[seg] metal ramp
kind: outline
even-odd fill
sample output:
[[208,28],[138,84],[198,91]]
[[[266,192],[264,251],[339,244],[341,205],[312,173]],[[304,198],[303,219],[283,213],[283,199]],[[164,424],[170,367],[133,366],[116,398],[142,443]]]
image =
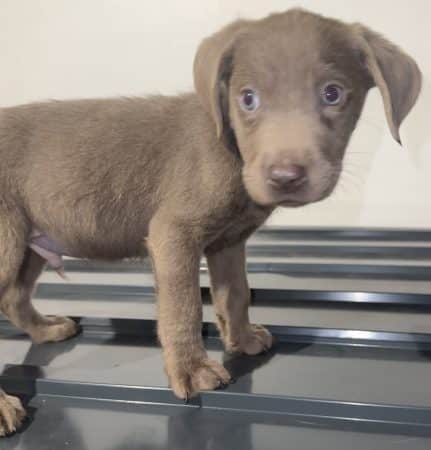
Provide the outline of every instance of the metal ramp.
[[200,269],[205,321],[203,329],[205,344],[211,356],[223,362],[237,381],[223,390],[203,393],[187,404],[178,401],[168,389],[160,351],[156,339],[153,283],[148,264],[131,261],[111,264],[68,259],[66,269],[73,282],[66,283],[47,271],[36,292],[36,304],[43,312],[73,315],[82,325],[82,334],[68,341],[56,344],[34,345],[6,321],[0,319],[0,353],[3,366],[0,381],[7,390],[21,396],[28,405],[30,417],[22,431],[0,441],[0,449],[130,450],[135,449],[275,449],[313,450],[336,449],[431,449],[431,316],[431,231],[328,229],[265,229],[255,234],[249,245],[248,267],[253,295],[252,320],[268,325],[276,337],[277,345],[271,352],[254,357],[224,354],[212,320],[205,263]]

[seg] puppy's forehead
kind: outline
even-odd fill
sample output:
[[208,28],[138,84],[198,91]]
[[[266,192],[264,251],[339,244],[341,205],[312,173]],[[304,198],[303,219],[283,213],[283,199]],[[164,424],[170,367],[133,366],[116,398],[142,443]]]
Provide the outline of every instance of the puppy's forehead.
[[313,76],[324,75],[324,72],[348,72],[358,60],[358,56],[354,50],[353,32],[348,25],[341,22],[298,10],[281,14],[273,15],[256,22],[240,36],[237,42],[234,59],[239,71],[244,77],[251,76],[273,83],[277,81],[309,80]]

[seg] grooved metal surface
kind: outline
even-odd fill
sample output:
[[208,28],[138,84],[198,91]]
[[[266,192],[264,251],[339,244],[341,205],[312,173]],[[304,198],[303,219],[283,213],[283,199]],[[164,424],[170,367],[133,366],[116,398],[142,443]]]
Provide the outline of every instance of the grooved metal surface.
[[431,242],[431,231],[427,230],[411,229],[364,228],[323,228],[315,227],[303,228],[281,227],[268,227],[258,230],[254,235],[261,240],[269,239],[288,240],[300,241],[305,240],[317,240],[352,241],[356,240],[365,241],[384,241]]
[[[401,405],[405,408],[431,408],[431,392],[428,387],[431,371],[430,357],[431,343],[428,335],[372,332],[353,330],[292,329],[288,327],[269,327],[278,342],[273,351],[254,357],[224,353],[213,324],[206,324],[203,329],[205,344],[210,356],[224,364],[236,381],[224,391],[205,394],[209,397],[232,394],[231,399],[241,401],[239,409],[251,410],[266,409],[270,398],[274,400],[273,408],[283,408],[285,398],[301,398],[346,403]],[[133,400],[147,402],[147,391],[153,396],[151,402],[165,403],[168,393],[161,352],[155,337],[155,321],[82,318],[78,319],[83,329],[82,335],[62,343],[38,345],[31,345],[27,338],[5,322],[1,322],[0,331],[4,338],[0,344],[0,352],[12,363],[4,367],[0,382],[14,391],[14,383],[26,388],[20,392],[30,394],[29,386],[42,394],[52,393],[45,390],[39,391],[39,387],[55,381],[72,386],[70,393],[64,386],[63,395],[81,396],[78,389],[81,384],[87,393],[81,395],[100,397],[102,391],[91,390],[92,385],[107,390],[108,399],[121,400],[121,392],[127,393],[126,401]],[[408,390],[402,388],[405,379],[413,381]],[[139,389],[133,395],[127,386]],[[233,401],[227,409],[235,409]],[[171,397],[170,403],[180,403]],[[310,410],[311,416],[320,414]]]
[[[252,300],[253,304],[272,305],[282,305],[291,302],[310,302],[380,304],[431,307],[431,295],[427,294],[387,293],[378,292],[342,291],[298,290],[260,289],[252,289]],[[62,283],[54,284],[40,284],[35,294],[37,298],[66,298],[70,300],[77,300],[89,298],[107,301],[131,300],[136,299],[140,302],[147,302],[154,303],[154,288],[150,286],[95,285],[87,284],[83,285]],[[209,302],[209,291],[206,287],[201,289],[204,302]]]
[[[253,317],[269,317],[273,310],[279,325],[268,325],[278,344],[270,352],[253,357],[225,353],[214,324],[204,323],[202,332],[209,355],[224,364],[236,381],[223,390],[203,393],[185,404],[174,397],[167,384],[154,320],[111,317],[75,317],[83,329],[80,335],[68,341],[54,344],[35,345],[5,320],[0,319],[1,385],[27,402],[30,417],[22,431],[0,442],[0,448],[73,450],[196,449],[275,449],[315,450],[338,449],[431,449],[431,332],[418,332],[413,325],[414,314],[427,317],[431,303],[431,232],[426,230],[300,229],[263,229],[250,239],[248,269],[252,293]],[[108,314],[120,302],[131,311],[137,311],[139,303],[149,309],[156,301],[148,262],[127,261],[119,263],[93,262],[68,259],[65,266],[78,283],[52,282],[52,272],[44,277],[36,292],[36,298],[57,315],[66,304],[84,306],[91,301]],[[316,317],[316,326],[287,326],[290,318],[282,312],[296,309],[335,317],[330,327]],[[202,292],[205,308],[210,308],[207,273],[204,261],[201,272]],[[382,326],[367,327],[367,315],[379,314]],[[336,319],[347,315],[362,314],[362,321],[349,320],[349,327]],[[141,274],[144,282],[129,283]],[[399,329],[395,326],[401,319],[405,322]]]
[[264,450],[331,450],[338,449],[361,450],[367,449],[390,450],[430,450],[430,435],[427,427],[410,427],[390,424],[378,425],[362,421],[354,422],[333,421],[329,419],[310,419],[281,415],[268,416],[261,413],[250,413],[221,410],[214,410],[106,401],[67,397],[57,397],[41,395],[33,398],[29,405],[32,415],[26,430],[8,439],[5,449],[30,450],[40,449],[97,450]]

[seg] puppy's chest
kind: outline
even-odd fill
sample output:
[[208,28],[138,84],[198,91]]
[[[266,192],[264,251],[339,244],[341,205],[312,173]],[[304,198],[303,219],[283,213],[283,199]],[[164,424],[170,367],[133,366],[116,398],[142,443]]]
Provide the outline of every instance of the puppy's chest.
[[269,216],[271,211],[255,206],[250,206],[242,209],[233,216],[229,217],[223,225],[217,231],[213,230],[212,236],[208,236],[209,243],[206,247],[206,251],[212,252],[221,250],[221,249],[232,246],[247,239],[258,227],[260,227]]

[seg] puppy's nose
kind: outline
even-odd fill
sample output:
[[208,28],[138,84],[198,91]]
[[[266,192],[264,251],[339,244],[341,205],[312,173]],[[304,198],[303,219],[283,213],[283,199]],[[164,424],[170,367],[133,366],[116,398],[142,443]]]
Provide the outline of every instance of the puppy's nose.
[[289,164],[287,165],[275,165],[270,167],[268,177],[268,183],[277,189],[287,191],[291,191],[295,189],[301,185],[306,181],[307,176],[305,167],[300,165],[294,164]]

